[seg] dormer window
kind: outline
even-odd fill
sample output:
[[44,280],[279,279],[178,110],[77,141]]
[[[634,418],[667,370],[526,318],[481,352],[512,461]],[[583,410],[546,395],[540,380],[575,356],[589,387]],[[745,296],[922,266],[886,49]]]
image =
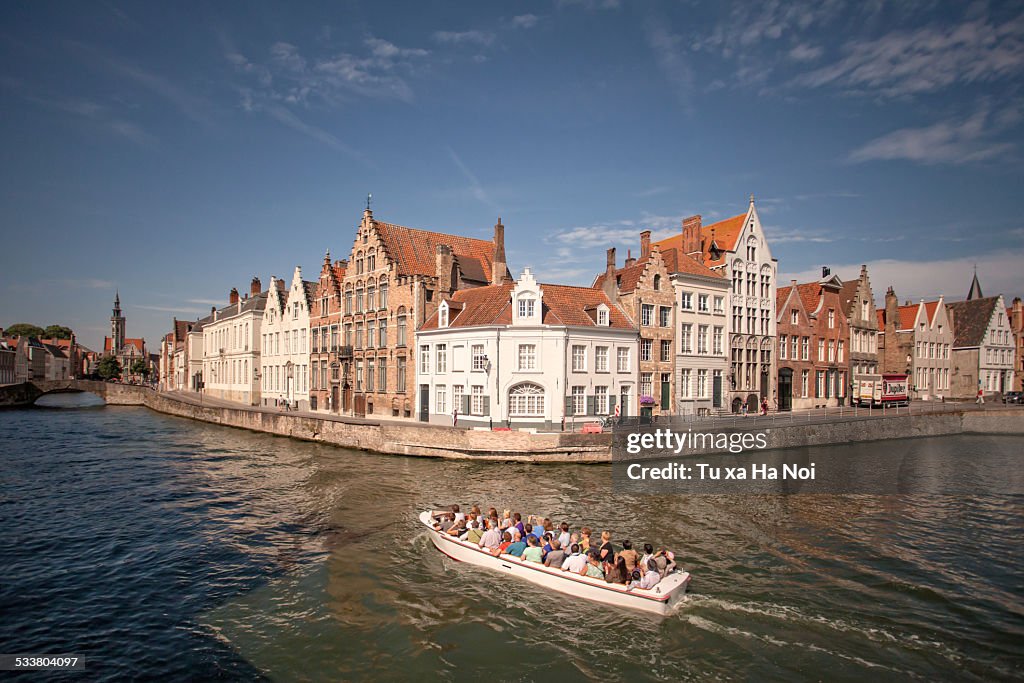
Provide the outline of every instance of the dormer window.
[[441,304],[439,308],[439,319],[438,326],[442,328],[448,327],[449,323],[449,309],[446,302]]
[[609,311],[608,307],[603,304],[600,304],[597,309],[597,326],[609,326]]
[[519,318],[532,318],[535,313],[535,300],[528,297],[521,297],[519,300]]

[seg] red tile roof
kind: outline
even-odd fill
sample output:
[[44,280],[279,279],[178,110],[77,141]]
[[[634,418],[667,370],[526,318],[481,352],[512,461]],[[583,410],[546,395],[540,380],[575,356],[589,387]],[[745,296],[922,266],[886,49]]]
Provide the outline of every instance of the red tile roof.
[[[912,328],[916,319],[920,303],[903,305],[898,307],[896,320],[895,321],[895,330],[906,330]],[[938,301],[925,302],[925,306],[929,324],[933,323],[935,319],[935,314],[938,305]],[[878,318],[879,330],[884,330],[886,319],[884,308],[880,308],[875,311]]]
[[394,261],[398,275],[434,275],[436,270],[436,250],[440,244],[451,248],[454,255],[479,260],[489,283],[491,278],[494,247],[493,241],[472,238],[411,228],[377,221],[376,225],[389,258]]
[[819,282],[800,284],[797,285],[797,292],[801,299],[804,309],[809,316],[813,314],[818,309],[821,298],[821,286]]
[[[704,266],[711,267],[719,266],[725,264],[724,251],[735,251],[737,241],[745,223],[747,212],[709,225],[701,225],[701,236],[704,248]],[[682,232],[655,243],[663,252],[677,248],[682,255]],[[711,258],[711,250],[712,238],[723,254],[717,259]]]
[[[587,311],[603,303],[608,307],[610,327],[621,329],[633,329],[633,325],[619,307],[611,302],[601,290],[596,288],[549,284],[539,284],[543,294],[542,324],[551,325],[583,326],[596,327],[596,322]],[[462,311],[450,310],[449,328],[459,328],[486,325],[510,325],[512,320],[511,295],[516,283],[505,283],[498,285],[460,290],[452,296],[452,301],[461,306]],[[421,329],[438,329],[436,311],[423,325]]]

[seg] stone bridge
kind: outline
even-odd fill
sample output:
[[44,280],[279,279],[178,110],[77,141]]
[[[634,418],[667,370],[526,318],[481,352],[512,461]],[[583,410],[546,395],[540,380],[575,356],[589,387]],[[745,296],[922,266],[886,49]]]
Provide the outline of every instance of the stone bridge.
[[65,393],[88,392],[98,396],[110,405],[145,405],[146,396],[154,393],[151,388],[140,386],[89,380],[31,380],[20,384],[0,386],[0,407],[19,407],[32,405],[40,396],[51,393]]

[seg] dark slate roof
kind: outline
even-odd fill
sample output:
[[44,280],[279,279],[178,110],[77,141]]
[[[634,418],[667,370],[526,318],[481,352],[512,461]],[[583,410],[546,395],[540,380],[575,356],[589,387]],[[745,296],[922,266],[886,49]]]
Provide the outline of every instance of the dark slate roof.
[[998,301],[998,297],[989,297],[947,304],[948,308],[953,312],[953,324],[955,336],[954,347],[972,347],[981,345]]

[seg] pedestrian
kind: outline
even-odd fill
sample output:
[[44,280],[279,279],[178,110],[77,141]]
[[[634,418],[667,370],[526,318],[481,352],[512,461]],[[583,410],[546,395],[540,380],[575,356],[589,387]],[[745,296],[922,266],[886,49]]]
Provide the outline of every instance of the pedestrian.
[[458,409],[454,407],[453,412],[453,427],[457,426],[458,416]]
[[744,417],[747,416],[748,412],[748,405],[747,400],[744,400],[741,405],[741,413]]
[[766,416],[768,413],[768,402],[766,397],[762,399],[761,408],[761,412],[762,416]]
[[977,396],[976,404],[983,405],[985,401],[984,400],[984,394],[983,389],[979,388]]

